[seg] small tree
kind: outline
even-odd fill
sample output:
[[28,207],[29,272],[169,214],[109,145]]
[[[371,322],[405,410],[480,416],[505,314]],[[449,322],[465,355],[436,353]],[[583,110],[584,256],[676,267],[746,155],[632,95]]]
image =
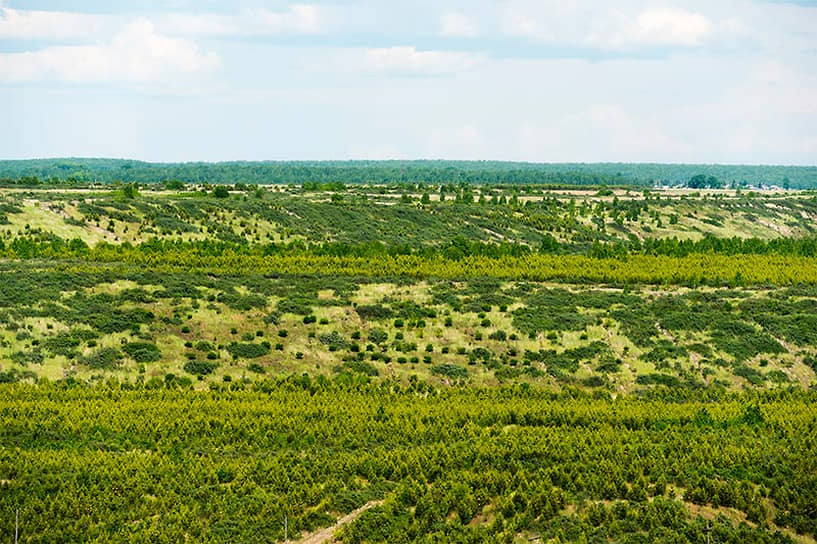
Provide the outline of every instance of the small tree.
[[138,185],[135,183],[130,183],[123,186],[122,193],[125,199],[135,199],[138,195]]

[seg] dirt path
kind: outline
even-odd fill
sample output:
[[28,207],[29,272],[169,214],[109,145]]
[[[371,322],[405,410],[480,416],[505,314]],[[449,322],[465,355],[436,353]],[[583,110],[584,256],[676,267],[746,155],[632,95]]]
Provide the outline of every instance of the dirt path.
[[367,503],[359,508],[337,520],[335,524],[330,527],[326,528],[310,534],[299,540],[293,542],[296,544],[320,544],[332,542],[334,532],[344,525],[353,521],[361,515],[365,511],[373,507],[381,505],[383,501],[381,500]]

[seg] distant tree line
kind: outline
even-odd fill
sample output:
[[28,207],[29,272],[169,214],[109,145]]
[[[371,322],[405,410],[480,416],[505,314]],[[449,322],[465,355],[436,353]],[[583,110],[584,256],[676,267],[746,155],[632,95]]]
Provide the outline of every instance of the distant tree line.
[[0,186],[17,185],[103,183],[121,182],[154,183],[170,180],[188,183],[245,184],[380,184],[413,183],[436,184],[534,184],[596,186],[648,186],[665,184],[695,187],[776,185],[794,188],[817,188],[817,166],[789,166],[581,163],[530,163],[487,161],[313,161],[190,163],[153,163],[115,159],[39,159],[35,160],[0,161]]

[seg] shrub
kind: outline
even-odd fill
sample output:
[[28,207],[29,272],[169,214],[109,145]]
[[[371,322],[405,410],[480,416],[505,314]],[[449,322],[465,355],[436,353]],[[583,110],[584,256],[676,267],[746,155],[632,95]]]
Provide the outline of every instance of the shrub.
[[349,345],[348,341],[341,335],[336,331],[327,334],[323,334],[318,337],[321,343],[329,346],[331,351],[333,347],[335,349],[332,351],[343,348],[347,348]]
[[582,384],[587,387],[601,387],[605,385],[605,381],[602,377],[598,376],[591,376],[582,380]]
[[[263,318],[264,323],[277,325],[280,319],[280,315],[276,312],[272,312]],[[305,316],[304,323],[307,323]]]
[[148,342],[131,342],[124,345],[121,349],[136,362],[144,363],[156,361],[161,358],[161,352],[156,345]]
[[444,363],[432,366],[431,370],[432,374],[453,379],[468,379],[469,373],[467,369],[459,365],[448,363]]
[[652,373],[650,374],[644,374],[637,376],[636,383],[642,385],[663,385],[667,387],[675,388],[680,387],[680,382],[677,377],[670,375],[659,373]]
[[203,340],[198,342],[195,345],[195,349],[202,352],[212,351],[215,347],[209,342]]
[[88,324],[105,333],[123,332],[135,325],[152,322],[154,318],[154,314],[146,310],[139,308],[124,310],[118,308],[108,311],[92,314],[87,318]]
[[255,358],[263,356],[269,353],[269,347],[262,344],[250,343],[241,343],[233,342],[226,348],[231,355],[235,358]]
[[197,375],[205,375],[210,374],[214,371],[218,364],[204,361],[189,361],[183,366],[184,370],[190,374]]
[[55,355],[63,355],[67,357],[72,357],[75,353],[75,348],[80,345],[80,340],[76,338],[68,333],[63,333],[56,336],[47,338],[43,341],[42,346],[45,350]]
[[752,384],[756,386],[762,384],[767,378],[758,371],[744,364],[737,364],[733,370],[733,374],[744,378]]
[[312,310],[311,303],[314,301],[311,299],[290,298],[279,301],[277,304],[277,310],[279,314],[290,313],[300,315],[308,316],[312,314]]
[[392,317],[394,313],[391,308],[377,304],[375,305],[359,305],[354,309],[363,320],[374,320],[387,319]]
[[677,345],[665,339],[661,339],[652,350],[642,355],[641,358],[646,361],[656,363],[664,361],[668,359],[676,359],[688,357],[688,351],[682,346]]
[[122,356],[121,352],[115,348],[107,347],[98,350],[85,357],[80,357],[79,362],[90,369],[99,370],[113,370],[121,364]]
[[368,339],[369,341],[375,344],[381,344],[387,341],[389,336],[387,332],[383,330],[379,329],[374,329],[369,332]]

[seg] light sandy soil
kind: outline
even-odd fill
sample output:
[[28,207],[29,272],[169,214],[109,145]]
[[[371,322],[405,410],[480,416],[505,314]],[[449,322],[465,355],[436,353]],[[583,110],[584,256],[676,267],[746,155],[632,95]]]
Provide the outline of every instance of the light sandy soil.
[[335,524],[330,527],[323,529],[307,535],[301,539],[293,542],[297,544],[321,544],[334,542],[333,537],[334,533],[342,526],[355,520],[364,512],[372,507],[379,506],[384,501],[371,501],[350,513],[338,519]]

